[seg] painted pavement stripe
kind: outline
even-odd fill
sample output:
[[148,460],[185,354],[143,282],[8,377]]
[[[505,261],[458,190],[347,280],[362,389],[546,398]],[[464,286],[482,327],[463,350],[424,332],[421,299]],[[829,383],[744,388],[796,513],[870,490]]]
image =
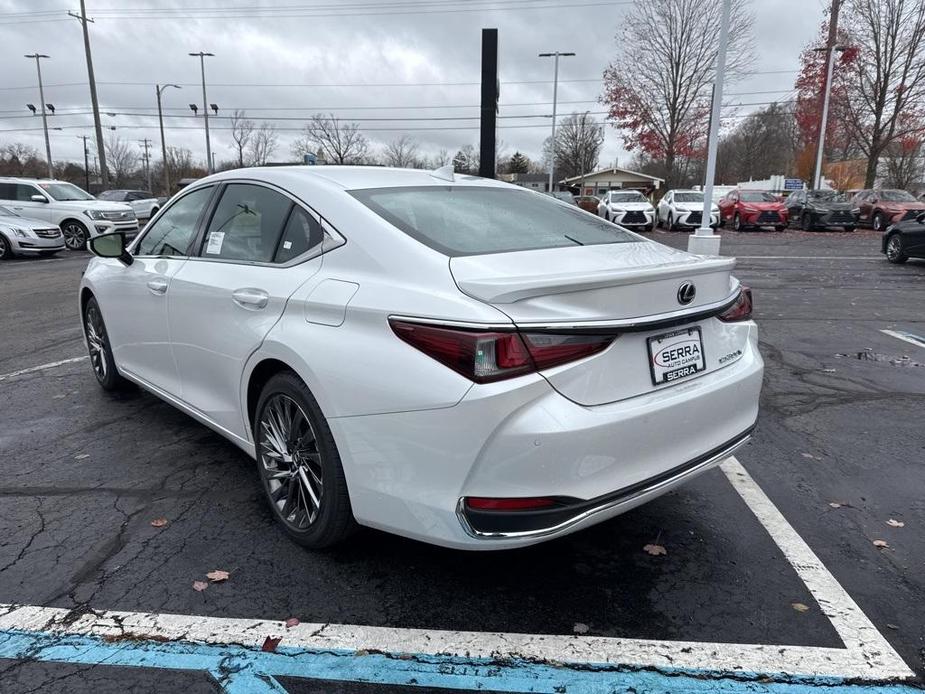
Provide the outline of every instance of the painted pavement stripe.
[[902,331],[882,329],[880,332],[887,335],[920,347],[925,348],[925,338],[919,336],[914,334]]
[[327,624],[300,624],[288,630],[283,622],[131,612],[95,612],[75,615],[63,608],[7,605],[0,606],[0,634],[28,633],[55,643],[63,639],[81,637],[98,640],[183,644],[207,647],[236,647],[247,653],[259,650],[268,636],[283,637],[283,647],[315,652],[413,654],[414,658],[483,659],[505,662],[523,661],[570,664],[575,667],[610,667],[707,672],[737,676],[750,673],[791,681],[800,677],[883,681],[913,677],[910,670],[734,457],[722,463],[723,472],[792,565],[846,645],[846,649],[779,645],[685,642],[599,637],[466,632]]
[[22,375],[41,371],[72,363],[80,362],[89,358],[86,354],[83,356],[75,357],[31,367],[5,374],[0,375],[0,381]]

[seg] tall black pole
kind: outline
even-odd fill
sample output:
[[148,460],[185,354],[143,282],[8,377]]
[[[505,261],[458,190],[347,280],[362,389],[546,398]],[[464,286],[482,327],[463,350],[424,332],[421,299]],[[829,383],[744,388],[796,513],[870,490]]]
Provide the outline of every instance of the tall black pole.
[[91,100],[99,162],[100,176],[103,188],[107,189],[109,185],[109,174],[105,156],[105,151],[97,92],[89,37],[88,22],[95,21],[88,18],[86,14],[85,0],[80,0],[80,15],[68,11],[69,15],[78,19],[82,26]]
[[482,32],[481,77],[480,158],[479,175],[485,178],[495,178],[496,140],[496,123],[499,93],[498,70],[498,30],[494,28],[484,28]]
[[81,136],[83,143],[84,158],[85,172],[85,182],[86,190],[89,194],[90,190],[89,165],[88,161],[87,138],[86,134],[85,136]]

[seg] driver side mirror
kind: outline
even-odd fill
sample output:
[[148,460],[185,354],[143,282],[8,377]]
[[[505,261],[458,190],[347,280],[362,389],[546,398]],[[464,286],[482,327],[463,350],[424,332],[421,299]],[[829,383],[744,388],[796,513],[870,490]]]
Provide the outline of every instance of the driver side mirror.
[[39,194],[35,194],[30,197],[31,201],[41,203],[48,203],[48,199],[44,196]]
[[90,239],[88,245],[91,252],[95,255],[102,258],[115,258],[127,266],[131,265],[134,261],[133,257],[126,251],[125,235],[121,232],[114,232],[102,235]]

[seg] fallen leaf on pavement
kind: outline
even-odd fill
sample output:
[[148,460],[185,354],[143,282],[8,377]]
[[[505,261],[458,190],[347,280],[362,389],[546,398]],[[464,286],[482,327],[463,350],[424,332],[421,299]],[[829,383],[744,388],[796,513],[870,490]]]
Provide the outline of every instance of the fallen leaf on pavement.
[[222,582],[228,580],[230,576],[229,572],[222,570],[214,570],[206,574],[211,582]]
[[806,605],[799,602],[795,602],[791,604],[793,609],[799,612],[807,612],[810,608]]
[[891,526],[892,527],[900,528],[904,527],[905,523],[901,521],[899,521],[891,518],[887,521],[887,525]]
[[573,627],[573,632],[577,634],[586,634],[589,630],[588,625],[583,623],[576,623]]
[[298,625],[301,621],[297,618],[293,617],[286,620],[285,625],[287,628],[291,628]]
[[884,540],[880,539],[877,539],[873,541],[873,545],[878,548],[889,548],[889,544]]
[[836,509],[840,508],[844,505],[838,502],[829,502],[829,506]]
[[151,527],[160,528],[167,526],[169,522],[166,518],[160,517],[162,518],[157,518],[151,521],[150,523]]
[[267,636],[261,648],[262,651],[267,652],[274,652],[281,641],[281,637],[275,637]]
[[643,551],[644,551],[653,556],[666,555],[667,551],[665,547],[657,544],[648,544],[643,547]]
[[801,456],[808,459],[815,459],[815,456],[809,453],[803,452],[805,453],[801,453]]
[[80,460],[85,459],[90,457],[90,455],[88,454],[79,454],[74,456],[75,461],[76,460]]
[[193,589],[199,592],[206,590],[209,584],[204,581],[194,581],[192,585]]

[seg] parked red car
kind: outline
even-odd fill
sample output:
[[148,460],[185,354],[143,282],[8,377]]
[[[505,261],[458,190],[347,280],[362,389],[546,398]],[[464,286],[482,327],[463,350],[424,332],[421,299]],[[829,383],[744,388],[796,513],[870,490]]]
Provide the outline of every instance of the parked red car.
[[787,208],[775,194],[763,191],[734,189],[719,199],[717,203],[720,210],[720,225],[723,226],[730,221],[734,230],[738,231],[765,226],[773,226],[776,231],[783,231],[787,226],[789,215]]
[[852,200],[853,206],[859,210],[859,219],[862,224],[869,224],[875,231],[883,231],[890,225],[916,218],[925,208],[925,202],[921,202],[905,190],[884,189],[882,190],[863,190],[856,194]]

